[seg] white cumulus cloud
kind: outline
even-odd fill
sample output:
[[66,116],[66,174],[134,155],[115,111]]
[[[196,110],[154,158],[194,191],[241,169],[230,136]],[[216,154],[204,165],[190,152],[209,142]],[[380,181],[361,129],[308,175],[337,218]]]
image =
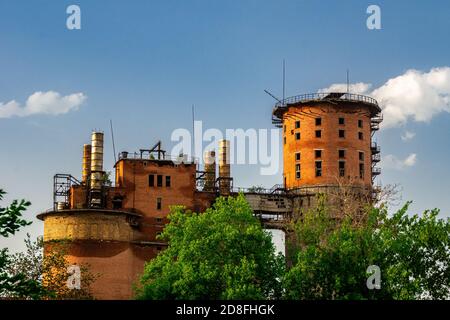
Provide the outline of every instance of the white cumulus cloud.
[[[360,83],[349,84],[349,92],[356,94],[367,94],[372,85],[367,83],[359,82]],[[347,92],[347,84],[345,83],[335,83],[337,84],[333,84],[327,88],[317,90],[319,91],[317,92]]]
[[400,170],[402,170],[408,167],[411,167],[415,165],[417,161],[417,154],[413,153],[412,153],[404,159],[400,159],[393,155],[389,154],[382,158],[382,162],[381,163],[383,167],[384,168]]
[[406,131],[405,133],[401,135],[401,139],[404,141],[406,141],[410,140],[414,138],[416,134],[414,132]]
[[[429,72],[424,72],[412,69],[407,71],[403,74],[388,80],[380,87],[370,90],[372,84],[362,83],[358,83],[350,85],[350,92],[369,95],[376,99],[383,111],[384,120],[381,125],[383,128],[396,127],[404,125],[409,121],[424,122],[429,122],[433,117],[442,112],[450,112],[450,67],[432,68]],[[334,91],[347,92],[346,84],[333,84],[328,88],[319,90],[319,92],[330,91]]]
[[57,92],[53,91],[42,92],[38,91],[30,95],[23,106],[14,100],[4,103],[0,102],[0,118],[23,117],[40,114],[53,115],[58,115],[68,113],[68,112],[77,110],[88,97],[82,93],[76,93],[64,96]]

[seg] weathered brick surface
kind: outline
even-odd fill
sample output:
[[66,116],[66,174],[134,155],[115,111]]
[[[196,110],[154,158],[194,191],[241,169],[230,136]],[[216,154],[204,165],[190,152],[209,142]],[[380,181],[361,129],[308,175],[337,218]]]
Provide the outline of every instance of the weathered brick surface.
[[44,241],[57,240],[93,240],[126,241],[132,241],[137,237],[137,233],[134,229],[130,227],[125,214],[113,214],[100,211],[92,210],[87,211],[83,210],[69,210],[65,211],[60,211],[53,214],[46,215],[44,219]]
[[[286,140],[283,147],[284,157],[284,175],[286,187],[293,188],[316,185],[325,185],[336,184],[339,177],[338,161],[340,160],[338,150],[344,148],[346,168],[345,177],[352,180],[354,184],[371,186],[371,144],[370,111],[363,105],[356,108],[353,104],[350,108],[344,104],[335,105],[324,103],[291,107],[283,116],[283,136]],[[364,179],[359,179],[359,151],[364,152]],[[322,160],[322,177],[315,177],[315,160]],[[301,178],[296,180],[295,163],[301,163]],[[321,158],[315,159],[315,149],[322,150]],[[339,129],[345,130],[345,138],[339,138]],[[295,152],[300,152],[301,160],[297,162],[295,158]],[[339,117],[345,118],[345,125],[339,125]],[[358,120],[363,120],[363,128],[358,128]],[[321,125],[316,125],[315,118],[321,118]],[[321,138],[316,137],[316,130],[321,130]],[[296,129],[294,123],[300,120],[300,128]],[[363,132],[363,140],[359,139],[358,132]],[[300,140],[296,140],[296,132],[300,132]]]
[[[143,272],[145,262],[150,260],[155,257],[158,251],[155,248],[137,245],[126,242],[112,241],[75,241],[70,244],[69,250],[68,261],[72,264],[88,266],[90,274],[97,276],[91,287],[93,296],[97,299],[119,299],[124,300],[133,298],[134,294],[132,286],[136,283]],[[51,250],[51,243],[46,243],[46,250]]]
[[[101,275],[92,287],[94,296],[98,299],[128,299],[132,297],[132,285],[143,271],[145,262],[156,256],[166,246],[156,236],[162,232],[172,205],[182,205],[196,212],[202,212],[211,205],[216,197],[216,193],[201,193],[195,191],[196,164],[183,164],[177,165],[167,161],[157,161],[128,159],[119,161],[116,166],[116,186],[107,190],[106,199],[106,210],[81,210],[86,207],[87,191],[85,186],[72,186],[70,197],[70,210],[43,214],[45,247],[51,246],[51,240],[72,240],[68,258],[73,263],[89,265],[90,271]],[[116,215],[112,212],[114,208],[113,201],[117,196],[123,199],[121,208],[116,210]],[[149,175],[155,175],[155,186],[149,186]],[[162,187],[157,186],[157,175],[162,175]],[[137,219],[121,211],[141,215]],[[137,226],[130,225],[130,217],[138,222]],[[166,176],[170,176],[170,187],[166,186]],[[161,209],[157,208],[157,198],[161,198]]]

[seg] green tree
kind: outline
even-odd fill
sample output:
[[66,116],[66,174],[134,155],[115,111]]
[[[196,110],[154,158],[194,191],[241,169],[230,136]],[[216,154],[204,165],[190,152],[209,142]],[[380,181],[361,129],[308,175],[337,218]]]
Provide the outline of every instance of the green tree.
[[[408,216],[407,212],[409,203],[393,215],[389,216],[385,207],[369,209],[364,222],[354,220],[349,216],[341,220],[333,220],[329,215],[329,210],[321,200],[317,208],[305,213],[303,217],[292,224],[293,236],[293,246],[288,249],[293,260],[293,265],[285,274],[283,281],[286,299],[444,299],[450,297],[450,220],[438,219],[439,210],[426,211],[423,215]],[[381,272],[381,289],[369,290],[366,285],[366,281],[369,276],[366,272],[369,265],[377,265]]]
[[154,259],[147,263],[137,291],[138,298],[143,299],[257,299],[276,298],[280,297],[282,291],[280,279],[284,268],[284,258],[280,255],[276,255],[270,234],[264,231],[258,220],[253,217],[253,213],[244,196],[240,194],[238,197],[218,198],[213,207],[208,209],[203,213],[193,213],[180,206],[171,207],[170,222],[165,228],[160,238],[168,242],[168,248],[162,252]]
[[[22,273],[11,274],[9,271],[12,261],[7,248],[3,248],[0,252],[0,297],[12,297],[37,299],[42,295],[43,290],[39,282],[33,279],[28,278],[26,274]],[[10,205],[4,208],[0,206],[0,236],[4,237],[8,237],[15,234],[20,228],[32,224],[21,217],[23,213],[31,203],[25,200],[14,200]],[[2,200],[6,192],[0,189],[0,200]]]
[[14,254],[10,256],[10,262],[8,266],[8,270],[11,275],[23,274],[28,281],[35,281],[41,285],[43,290],[40,299],[56,299],[60,300],[65,299],[75,299],[80,300],[93,299],[91,292],[91,285],[96,279],[98,275],[92,274],[89,270],[89,266],[85,264],[80,265],[81,281],[81,287],[78,289],[71,289],[67,286],[68,274],[67,270],[71,264],[67,259],[67,251],[70,245],[70,241],[60,241],[48,244],[51,246],[44,256],[44,242],[41,236],[34,241],[32,241],[28,233],[25,241],[26,251]]

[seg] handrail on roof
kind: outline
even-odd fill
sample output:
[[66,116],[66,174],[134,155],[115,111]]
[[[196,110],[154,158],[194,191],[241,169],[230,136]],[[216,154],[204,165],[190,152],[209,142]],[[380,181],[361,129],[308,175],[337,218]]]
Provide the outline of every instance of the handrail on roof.
[[367,96],[359,94],[347,93],[339,93],[321,92],[319,93],[311,93],[303,94],[286,98],[280,102],[276,103],[275,108],[285,107],[289,104],[293,104],[298,103],[315,100],[337,100],[358,102],[362,102],[372,104],[378,107],[378,102],[374,98]]

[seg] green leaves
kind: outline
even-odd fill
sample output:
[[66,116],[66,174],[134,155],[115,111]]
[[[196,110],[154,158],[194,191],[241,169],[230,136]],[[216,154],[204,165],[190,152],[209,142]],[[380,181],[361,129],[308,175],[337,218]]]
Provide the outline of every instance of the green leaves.
[[[305,217],[294,224],[295,241],[291,254],[294,260],[294,265],[286,274],[283,281],[286,292],[285,296],[289,299],[420,299],[424,298],[443,299],[450,297],[450,220],[438,219],[438,210],[425,211],[422,216],[414,215],[409,217],[407,213],[410,202],[390,217],[385,208],[379,209],[371,208],[364,223],[356,223],[350,218],[334,222],[331,228],[327,208],[320,205],[312,211],[305,213]],[[366,268],[373,264],[381,268],[381,290],[369,290],[366,286]]]
[[[8,249],[2,249],[0,252],[0,297],[5,297],[27,298],[36,299],[40,297],[43,291],[39,282],[35,279],[30,279],[25,272],[11,272],[11,270],[14,265],[14,260],[8,253]],[[8,237],[15,234],[21,227],[32,224],[21,218],[23,213],[31,203],[22,199],[21,201],[14,200],[11,205],[5,208],[0,208],[0,235],[4,237]],[[0,188],[0,199],[1,201],[6,193]]]
[[214,206],[201,214],[189,212],[182,207],[176,206],[171,208],[170,222],[166,227],[161,237],[169,243],[168,248],[147,264],[141,280],[141,285],[137,292],[139,298],[146,299],[262,299],[280,297],[281,291],[280,279],[284,266],[284,261],[282,257],[275,255],[274,248],[269,234],[263,230],[258,220],[254,217],[251,209],[243,195],[233,198],[218,198]]
[[[9,237],[9,235],[14,235],[21,227],[26,226],[31,224],[31,222],[27,222],[26,220],[22,219],[22,212],[26,210],[26,208],[32,204],[28,201],[22,200],[19,202],[18,200],[14,200],[10,206],[5,208],[0,207],[0,235],[4,237]],[[6,193],[0,188],[0,199],[1,201]]]

